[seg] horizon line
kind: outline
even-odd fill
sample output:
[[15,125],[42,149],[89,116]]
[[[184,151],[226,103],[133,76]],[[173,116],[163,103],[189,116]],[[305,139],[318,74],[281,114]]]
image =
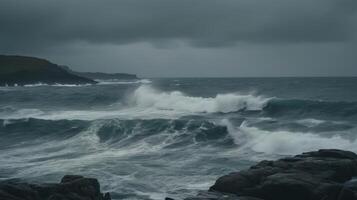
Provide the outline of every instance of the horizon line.
[[154,79],[157,78],[357,78],[357,75],[350,76],[346,76],[342,75],[343,76],[204,76],[200,77],[196,76],[154,76],[150,77],[149,75],[148,77],[142,76],[144,77],[139,76],[139,79],[143,79],[150,78]]

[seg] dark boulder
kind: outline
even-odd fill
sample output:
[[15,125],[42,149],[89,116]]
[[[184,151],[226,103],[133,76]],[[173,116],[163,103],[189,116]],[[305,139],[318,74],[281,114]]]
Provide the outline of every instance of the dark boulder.
[[97,179],[91,178],[86,178],[81,176],[73,175],[68,175],[63,177],[61,183],[57,184],[30,184],[17,179],[13,179],[0,182],[0,199],[13,200],[110,200],[111,198],[109,193],[103,194],[100,191],[100,187],[99,183]]
[[238,196],[249,196],[269,200],[351,200],[349,199],[357,200],[357,182],[351,179],[357,175],[357,155],[351,152],[331,149],[332,150],[321,150],[313,152],[309,152],[289,158],[285,158],[275,161],[263,161],[247,170],[233,173],[219,178],[216,182],[210,189],[210,191],[234,194]]

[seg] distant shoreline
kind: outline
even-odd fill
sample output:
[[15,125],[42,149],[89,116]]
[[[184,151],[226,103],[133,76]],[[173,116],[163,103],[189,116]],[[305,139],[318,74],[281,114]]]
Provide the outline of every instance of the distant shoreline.
[[95,84],[98,82],[93,79],[117,79],[138,80],[137,76],[133,74],[117,73],[113,74],[96,72],[97,73],[87,72],[77,72],[72,70],[68,67],[60,66],[49,61],[44,59],[33,57],[24,56],[4,55],[0,55],[0,86],[22,86],[30,84],[47,84],[51,85],[62,84],[72,84],[76,85]]

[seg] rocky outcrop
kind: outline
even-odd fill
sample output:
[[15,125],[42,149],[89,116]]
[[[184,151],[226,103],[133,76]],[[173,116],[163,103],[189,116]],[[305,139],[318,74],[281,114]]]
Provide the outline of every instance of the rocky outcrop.
[[331,149],[327,149],[317,151],[304,153],[293,157],[284,158],[276,161],[263,161],[252,167],[246,170],[236,172],[220,177],[211,188],[207,191],[200,192],[197,196],[188,198],[185,200],[357,200],[357,155],[353,152]]
[[86,178],[81,176],[73,175],[65,175],[59,184],[30,184],[16,179],[8,180],[0,182],[0,199],[3,200],[110,200],[111,198],[109,193],[104,194],[100,192],[100,187],[99,183],[97,179],[91,178]]
[[357,174],[357,155],[351,152],[339,150],[320,150],[315,152],[308,152],[293,157],[285,158],[275,161],[263,161],[247,170],[233,173],[219,178],[216,182],[210,189],[210,191],[234,194],[238,196],[249,196],[268,200],[357,200],[357,182],[353,179]]

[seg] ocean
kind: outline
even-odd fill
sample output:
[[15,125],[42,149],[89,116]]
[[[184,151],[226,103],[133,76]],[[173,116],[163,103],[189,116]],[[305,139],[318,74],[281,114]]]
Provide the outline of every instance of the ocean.
[[77,174],[97,178],[100,182],[103,191],[111,192],[113,199],[157,200],[169,197],[181,199],[194,194],[201,190],[207,190],[217,178],[228,173],[245,169],[261,160],[278,158],[324,148],[336,148],[357,152],[357,78],[166,78],[159,79],[144,79],[136,81],[102,81],[97,85],[50,85],[38,84],[21,87],[0,87],[0,179],[17,178],[37,182],[58,182],[64,174]]

